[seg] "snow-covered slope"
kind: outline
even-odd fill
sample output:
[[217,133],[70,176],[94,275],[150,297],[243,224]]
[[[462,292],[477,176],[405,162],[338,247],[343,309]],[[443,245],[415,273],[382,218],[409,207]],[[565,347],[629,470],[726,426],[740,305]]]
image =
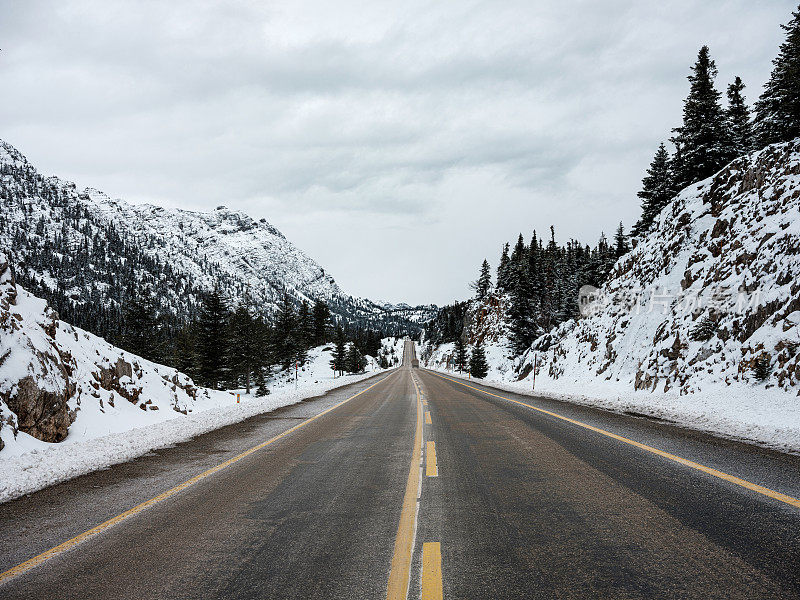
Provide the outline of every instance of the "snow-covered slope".
[[[800,139],[790,143],[773,146],[737,160],[712,177],[682,191],[660,215],[653,231],[631,252],[620,259],[603,291],[603,300],[594,315],[564,325],[534,345],[549,350],[548,370],[555,377],[575,378],[588,373],[606,380],[619,380],[634,389],[689,394],[716,388],[748,389],[748,393],[774,388],[797,396],[800,379],[800,169]],[[756,373],[759,360],[764,368]]]
[[[127,295],[141,293],[144,287],[152,289],[164,312],[180,323],[193,315],[201,294],[217,287],[234,302],[247,295],[268,314],[273,312],[284,290],[299,300],[326,300],[334,314],[348,322],[376,326],[399,333],[420,328],[418,323],[430,317],[435,307],[381,305],[345,294],[327,272],[263,219],[259,221],[222,206],[208,213],[171,209],[150,205],[135,205],[112,199],[96,189],[77,190],[74,184],[53,177],[43,178],[19,151],[0,140],[0,249],[11,253],[20,282],[32,292],[48,299],[67,321],[105,335]],[[94,307],[103,314],[87,315],[86,307]]]
[[[197,387],[187,375],[116,348],[97,336],[60,321],[46,303],[16,284],[6,257],[0,253],[0,502],[84,473],[137,457],[154,449],[185,441],[194,436],[359,380],[380,371],[377,359],[368,356],[366,373],[336,377],[330,366],[332,346],[312,348],[296,382],[293,373],[282,373],[269,384],[270,394],[263,397],[247,396],[243,390],[218,391]],[[389,338],[382,340],[382,353],[395,356],[401,339]],[[237,403],[236,391],[241,394],[241,403]]]
[[117,348],[98,337],[60,321],[44,300],[34,297],[15,283],[10,266],[4,256],[0,254],[0,448],[3,456],[20,453],[45,443],[59,442],[77,437],[93,437],[148,425],[190,412],[219,400],[224,393],[198,389],[188,377],[171,368],[155,364]]
[[[800,451],[800,198],[800,139],[739,158],[711,178],[684,189],[661,213],[651,232],[629,253],[617,262],[591,315],[569,321],[538,339],[524,356],[512,357],[502,336],[486,349],[492,368],[487,379],[530,391],[534,360],[538,365],[536,390],[615,408],[650,414],[720,433],[756,440]],[[453,350],[446,347],[430,350],[430,365],[443,368]]]

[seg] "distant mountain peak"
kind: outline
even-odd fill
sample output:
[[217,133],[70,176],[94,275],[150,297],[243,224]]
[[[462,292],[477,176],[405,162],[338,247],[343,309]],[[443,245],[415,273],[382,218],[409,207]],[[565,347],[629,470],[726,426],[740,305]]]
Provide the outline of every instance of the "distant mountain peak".
[[325,300],[334,315],[348,323],[380,328],[395,333],[418,329],[431,312],[430,307],[393,306],[384,308],[368,300],[352,297],[341,290],[333,278],[264,218],[256,220],[245,213],[220,205],[208,213],[148,204],[132,204],[91,187],[78,191],[75,184],[55,177],[43,177],[28,162],[23,155],[8,143],[0,140],[0,183],[4,194],[0,200],[6,218],[0,224],[0,244],[13,252],[21,283],[53,304],[67,321],[101,335],[110,332],[98,323],[115,319],[126,297],[143,286],[154,290],[163,311],[180,323],[192,318],[204,293],[218,287],[234,304],[247,295],[267,315],[273,313],[285,289],[299,301]]

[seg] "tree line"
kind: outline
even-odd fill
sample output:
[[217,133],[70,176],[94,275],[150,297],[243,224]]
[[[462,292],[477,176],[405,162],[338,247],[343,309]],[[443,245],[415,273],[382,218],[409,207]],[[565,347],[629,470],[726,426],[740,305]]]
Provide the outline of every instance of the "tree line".
[[669,141],[674,149],[670,154],[664,141],[660,144],[642,182],[642,188],[637,194],[641,201],[641,215],[631,232],[634,237],[641,237],[648,233],[658,215],[680,190],[709,177],[734,159],[770,144],[789,141],[800,136],[800,6],[788,24],[781,25],[786,37],[773,64],[771,75],[754,107],[753,116],[744,96],[745,85],[738,75],[726,88],[727,104],[722,106],[722,93],[714,86],[718,70],[707,45],[702,46],[689,75],[690,90],[683,104],[683,119],[681,125],[673,129]]
[[[578,314],[578,291],[584,285],[601,286],[617,260],[650,231],[656,218],[680,190],[712,175],[733,159],[771,144],[788,141],[800,136],[800,10],[799,6],[789,23],[781,26],[786,34],[765,89],[755,104],[753,117],[744,94],[745,85],[738,75],[726,88],[727,105],[722,106],[722,93],[714,86],[718,70],[707,45],[702,46],[688,76],[690,90],[683,104],[682,124],[674,129],[669,139],[674,151],[669,151],[665,142],[660,143],[642,181],[642,187],[637,195],[641,202],[641,214],[628,236],[621,222],[610,244],[603,234],[596,247],[583,246],[573,239],[562,246],[556,242],[553,227],[546,243],[534,233],[528,245],[521,234],[513,248],[507,242],[503,247],[493,283],[491,267],[487,259],[482,262],[477,280],[471,284],[477,301],[486,302],[491,295],[506,296],[508,304],[507,320],[514,354],[522,354],[536,337]],[[432,343],[455,342],[458,357],[469,303],[462,302],[441,308],[435,318],[427,323],[426,332]],[[468,368],[467,358],[455,359],[464,370]]]
[[309,349],[332,342],[332,366],[338,374],[362,372],[366,365],[365,354],[376,356],[384,369],[391,366],[389,357],[381,351],[381,333],[375,330],[344,326],[333,319],[328,305],[323,301],[316,301],[312,306],[306,299],[298,303],[286,290],[281,296],[276,314],[271,321],[266,320],[252,301],[247,296],[233,308],[218,289],[204,296],[196,319],[170,336],[158,335],[162,330],[161,317],[154,296],[146,292],[131,298],[124,311],[123,320],[122,347],[149,360],[172,366],[189,375],[200,384],[212,388],[244,388],[249,394],[254,387],[259,395],[268,393],[267,382],[275,369],[289,371],[307,364]]

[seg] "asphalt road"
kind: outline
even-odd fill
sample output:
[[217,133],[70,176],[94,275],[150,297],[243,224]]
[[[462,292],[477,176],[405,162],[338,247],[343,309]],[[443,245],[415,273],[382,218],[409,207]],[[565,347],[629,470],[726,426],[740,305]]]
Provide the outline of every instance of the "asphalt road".
[[[201,436],[187,443],[0,505],[0,573],[0,599],[21,598],[385,598],[390,597],[431,598],[800,598],[800,502],[800,458],[696,433],[654,421],[509,393],[407,366],[309,401]],[[112,523],[89,535],[82,534],[111,519]],[[160,499],[161,494],[188,481],[188,485]],[[409,365],[414,349],[407,346],[404,359]],[[192,479],[222,464],[227,465],[197,480]],[[57,552],[41,554],[66,542]]]

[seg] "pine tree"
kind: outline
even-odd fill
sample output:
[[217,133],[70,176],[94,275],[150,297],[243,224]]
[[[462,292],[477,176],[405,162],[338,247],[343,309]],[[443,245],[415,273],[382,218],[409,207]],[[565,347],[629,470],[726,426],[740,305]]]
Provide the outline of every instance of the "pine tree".
[[515,354],[521,354],[529,347],[534,338],[535,330],[532,312],[530,283],[527,260],[520,259],[515,266],[516,274],[514,278],[515,284],[511,292],[511,304],[509,309],[510,329],[513,350]]
[[729,158],[732,159],[748,153],[753,149],[753,135],[749,109],[745,102],[745,98],[742,92],[746,87],[739,76],[727,88],[728,106],[726,113],[729,130],[729,141],[730,145]]
[[472,352],[469,363],[469,367],[470,373],[473,377],[481,379],[486,377],[488,373],[488,364],[483,346],[481,342],[477,342]]
[[676,192],[670,158],[665,145],[661,143],[647,171],[647,175],[642,179],[642,189],[636,194],[642,201],[641,205],[642,211],[640,218],[632,230],[632,235],[638,237],[647,233],[655,219],[661,211],[671,200]]
[[278,310],[275,321],[275,340],[274,347],[277,361],[283,370],[287,370],[293,367],[299,351],[302,346],[299,339],[297,321],[293,300],[287,291],[284,291],[278,306]]
[[324,301],[318,300],[313,307],[313,311],[314,345],[322,345],[328,340],[329,334],[330,309]]
[[335,346],[330,364],[334,371],[343,374],[346,367],[346,356],[347,358],[346,342],[344,332],[341,326],[337,324],[335,334]]
[[780,27],[786,32],[785,41],[781,44],[779,54],[773,61],[773,69],[763,92],[755,105],[755,132],[760,148],[769,144],[792,140],[800,135],[800,7],[793,14],[789,23]]
[[510,257],[509,270],[509,279],[508,283],[510,291],[513,291],[516,285],[519,272],[520,264],[523,262],[527,263],[527,250],[521,232]]
[[216,288],[214,291],[206,295],[200,310],[200,316],[197,326],[198,339],[197,358],[197,373],[202,383],[211,388],[218,388],[224,377],[226,370],[228,322],[229,312],[225,300]]
[[491,286],[491,277],[490,266],[487,260],[483,261],[478,279],[470,286],[476,290],[476,298],[479,300],[485,300],[488,296]]
[[132,353],[147,359],[157,361],[163,358],[159,343],[160,337],[156,305],[150,288],[129,293],[123,313],[123,334],[121,342],[122,347]]
[[510,247],[507,242],[503,247],[497,271],[496,288],[499,293],[506,293],[511,287],[511,262],[509,254]]
[[624,230],[623,224],[624,223],[620,222],[615,234],[614,240],[615,248],[615,257],[618,258],[626,254],[630,249],[628,242],[627,237]]
[[228,360],[232,376],[231,380],[236,388],[243,382],[247,393],[250,393],[254,372],[262,365],[263,348],[258,335],[258,327],[255,319],[252,314],[253,308],[250,304],[249,299],[245,298],[239,305],[230,319],[230,340]]
[[350,373],[359,373],[364,369],[366,362],[358,347],[355,343],[351,343],[347,351],[346,359],[347,369]]
[[466,371],[469,363],[468,354],[466,346],[460,336],[455,340],[455,354],[454,358],[455,366],[458,369],[459,373]]
[[303,300],[301,303],[298,316],[298,336],[301,346],[305,349],[309,348],[313,344],[314,332],[314,326],[312,316],[311,316],[309,304],[307,300]]
[[674,160],[673,169],[678,190],[710,176],[720,169],[729,160],[726,120],[720,101],[721,95],[714,85],[714,80],[717,74],[715,62],[711,59],[708,47],[704,45],[699,51],[697,60],[688,78],[690,82],[690,93],[684,102],[683,115],[683,124],[674,130],[676,135],[672,139],[678,151]]

